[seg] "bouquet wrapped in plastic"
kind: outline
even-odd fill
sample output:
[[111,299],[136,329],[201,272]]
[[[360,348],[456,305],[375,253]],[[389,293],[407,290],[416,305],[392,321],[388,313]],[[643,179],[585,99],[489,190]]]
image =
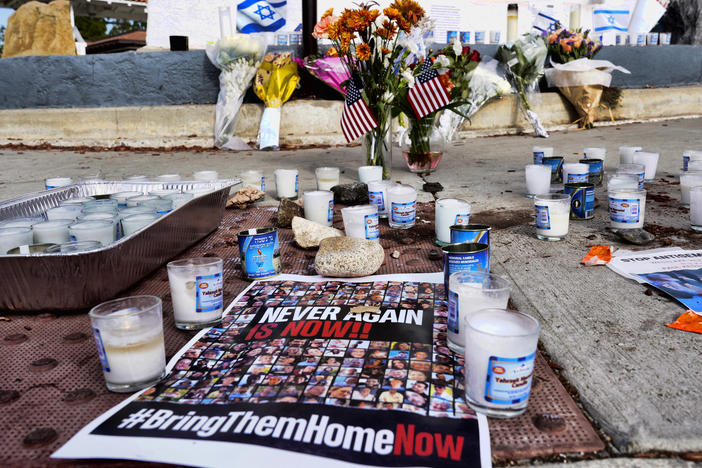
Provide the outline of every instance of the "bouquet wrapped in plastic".
[[220,39],[215,43],[206,45],[206,54],[215,67],[221,70],[220,77],[220,89],[216,106],[216,117],[214,133],[216,147],[237,150],[250,148],[241,138],[234,135],[238,112],[242,104],[245,93],[256,73],[260,65],[266,49],[265,42],[261,39],[246,35],[235,35]]
[[548,51],[545,40],[540,36],[533,34],[525,34],[515,41],[499,47],[495,57],[507,67],[507,76],[518,93],[522,107],[537,136],[548,137],[548,133],[543,127],[536,113],[532,111],[529,103],[528,94],[538,92],[538,81],[544,73],[545,62]]
[[267,54],[256,75],[253,88],[254,92],[264,103],[265,107],[261,121],[257,140],[260,149],[278,149],[279,141],[281,110],[282,105],[289,99],[296,88],[300,79],[296,60],[292,58],[291,52]]
[[317,58],[309,57],[305,58],[304,64],[307,70],[314,76],[343,95],[346,94],[341,84],[349,79],[349,75],[348,68],[342,63],[341,58],[336,55],[330,55]]

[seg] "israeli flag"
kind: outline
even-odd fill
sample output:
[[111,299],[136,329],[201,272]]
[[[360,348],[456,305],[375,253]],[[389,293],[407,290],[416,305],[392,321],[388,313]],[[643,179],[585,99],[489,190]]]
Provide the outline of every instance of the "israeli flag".
[[630,10],[624,9],[597,9],[593,11],[593,26],[595,32],[616,31],[623,32],[627,32],[631,13]]
[[556,31],[560,22],[558,19],[542,11],[537,11],[533,23],[533,28],[537,30],[542,33],[545,32],[550,33]]
[[263,0],[244,0],[237,5],[237,28],[242,33],[274,32],[283,28],[286,25],[285,14],[286,1],[271,2]]

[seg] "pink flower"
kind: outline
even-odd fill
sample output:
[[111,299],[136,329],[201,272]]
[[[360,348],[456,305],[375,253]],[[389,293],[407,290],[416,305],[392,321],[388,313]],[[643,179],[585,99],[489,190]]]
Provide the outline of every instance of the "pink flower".
[[315,26],[312,35],[317,39],[328,38],[327,30],[329,26],[337,21],[338,17],[331,15],[322,18]]

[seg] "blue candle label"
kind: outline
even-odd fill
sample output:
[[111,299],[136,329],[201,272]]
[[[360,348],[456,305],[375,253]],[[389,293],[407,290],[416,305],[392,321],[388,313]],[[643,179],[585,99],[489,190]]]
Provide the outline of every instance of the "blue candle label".
[[620,223],[638,223],[640,216],[640,199],[629,199],[609,198],[609,211],[611,220]]
[[603,166],[603,162],[601,161],[596,161],[594,162],[590,162],[588,163],[589,167],[589,174],[597,176],[598,175],[602,172]]
[[295,188],[294,190],[296,195],[297,195],[299,187],[299,176],[300,175],[296,174],[295,179]]
[[549,210],[548,206],[539,205],[535,205],[535,220],[537,229],[550,229],[550,219]]
[[411,202],[403,203],[392,202],[391,213],[392,218],[392,222],[400,224],[407,224],[415,222],[416,212],[416,200]]
[[378,206],[378,211],[381,212],[385,211],[385,205],[383,193],[382,191],[372,192],[374,191],[369,191],[370,204]]
[[522,403],[528,399],[530,392],[535,356],[535,352],[527,356],[516,358],[505,358],[497,356],[490,356],[488,363],[487,376],[485,390],[485,400],[492,403],[507,405]]
[[196,313],[212,312],[223,308],[222,277],[221,272],[216,274],[196,277]]
[[588,182],[589,172],[585,172],[587,173],[578,173],[580,174],[572,173],[568,173],[567,179],[566,183],[579,183],[583,182],[586,183]]
[[469,224],[469,219],[470,215],[469,213],[467,214],[458,214],[455,216],[454,225],[461,225],[461,224],[465,225]]
[[102,367],[105,372],[110,372],[109,362],[108,361],[100,331],[98,328],[93,328],[95,341],[96,343],[99,357]]
[[368,240],[374,240],[379,238],[379,218],[377,213],[364,215],[365,237]]
[[638,188],[641,189],[645,188],[644,187],[645,176],[645,172],[642,172],[637,174],[638,178],[639,176],[639,184]]
[[686,155],[683,155],[683,171],[688,171],[688,165],[690,160],[690,156]]
[[333,199],[329,201],[328,210],[328,222],[331,223],[333,222],[333,215],[334,203]]
[[453,291],[449,291],[448,305],[447,328],[449,332],[455,333],[459,333],[459,323],[458,298],[458,294]]
[[536,164],[543,164],[544,152],[538,151],[534,151],[533,154],[533,163]]
[[265,193],[266,188],[265,181],[265,177],[263,176],[261,177],[260,190]]

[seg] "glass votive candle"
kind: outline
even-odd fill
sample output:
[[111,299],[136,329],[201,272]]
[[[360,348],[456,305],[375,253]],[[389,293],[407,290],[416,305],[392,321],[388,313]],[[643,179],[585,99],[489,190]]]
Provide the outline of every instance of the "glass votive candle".
[[52,220],[35,224],[32,226],[33,238],[34,243],[39,244],[45,243],[56,244],[62,244],[70,241],[68,226],[74,222],[74,220]]
[[132,392],[152,385],[159,381],[165,374],[166,365],[162,318],[162,301],[156,296],[134,296],[105,302],[93,308],[89,313],[99,356],[108,390],[116,392]]
[[539,194],[535,196],[534,201],[536,228],[536,237],[542,240],[553,241],[559,241],[565,238],[568,232],[570,213],[570,196],[565,194],[556,193],[552,194]]
[[139,213],[137,214],[132,214],[124,217],[121,222],[122,224],[123,237],[138,231],[144,227],[149,225],[159,219],[160,215],[153,213]]
[[80,221],[69,225],[69,233],[72,240],[79,241],[92,240],[101,242],[103,246],[107,245],[115,241],[116,235],[116,230],[114,222],[105,220],[97,220],[95,221]]
[[450,349],[459,354],[464,354],[465,338],[466,333],[465,326],[466,316],[474,313],[480,310],[489,308],[506,309],[512,287],[510,282],[506,278],[492,273],[477,271],[465,271],[452,274],[449,279],[447,330],[447,342]]
[[687,171],[680,174],[680,178],[679,179],[680,183],[681,197],[681,204],[685,206],[689,205],[690,201],[690,188],[694,186],[702,185],[702,172]]
[[211,170],[204,170],[202,171],[198,171],[193,174],[194,180],[200,181],[204,181],[209,182],[217,180],[219,177],[217,171]]
[[155,195],[139,195],[137,196],[131,197],[126,200],[127,207],[134,207],[139,205],[143,202],[147,201],[160,199],[160,197]]
[[317,187],[317,190],[330,190],[333,186],[339,185],[340,177],[340,172],[339,168],[335,167],[320,167],[315,169],[315,175]]
[[645,167],[641,164],[635,164],[622,164],[616,168],[616,174],[634,174],[638,178],[639,182],[638,189],[643,189],[644,185],[645,177]]
[[633,163],[643,165],[645,169],[645,181],[649,182],[654,180],[657,168],[659,157],[659,153],[646,152],[640,151],[636,151],[633,156]]
[[589,178],[589,167],[587,164],[579,163],[563,163],[563,183],[577,183],[588,182]]
[[255,188],[265,193],[265,178],[263,172],[259,170],[246,170],[241,173],[241,176],[244,186],[250,186]]
[[369,194],[370,204],[375,204],[378,208],[378,214],[380,218],[387,218],[388,216],[389,206],[387,192],[388,188],[396,184],[390,181],[375,181],[367,183]]
[[81,214],[82,209],[82,205],[70,205],[66,206],[65,205],[46,210],[46,216],[48,220],[69,219],[74,219]]
[[28,227],[9,227],[5,228],[0,228],[0,254],[5,254],[10,250],[17,247],[30,245],[33,241],[32,229]]
[[168,195],[181,193],[182,192],[178,189],[154,189],[156,190],[152,190],[147,194],[151,195],[155,195],[159,197],[163,198]]
[[299,195],[299,174],[297,169],[278,169],[274,171],[274,175],[276,186],[276,190],[278,199],[285,198],[296,200]]
[[395,184],[387,190],[389,202],[389,227],[397,229],[408,229],[414,226],[416,221],[417,196],[417,192],[415,188],[409,185],[401,184]]
[[46,178],[44,182],[45,182],[45,189],[48,190],[62,187],[73,184],[72,178],[68,177],[56,177],[54,178]]
[[617,173],[608,175],[607,180],[607,185],[608,189],[639,189],[639,179],[638,175],[634,174],[620,173]]
[[149,180],[148,176],[141,174],[142,175],[137,175],[127,176],[123,178],[124,181],[129,182],[148,182]]
[[693,150],[684,150],[683,155],[683,171],[688,171],[689,169],[688,165],[692,161],[702,161],[702,151]]
[[606,160],[606,148],[600,147],[588,147],[583,150],[584,155],[584,159],[599,159],[603,161],[603,165]]
[[84,213],[97,212],[113,212],[118,210],[118,204],[117,200],[111,199],[101,199],[99,200],[93,200],[86,202],[82,204],[82,210]]
[[368,184],[369,182],[378,181],[382,180],[383,170],[382,166],[361,166],[358,170],[358,174],[360,182]]
[[334,195],[332,191],[312,191],[303,193],[303,199],[304,217],[309,220],[325,226],[331,226],[333,221]]
[[44,221],[44,218],[40,216],[33,217],[21,217],[9,219],[4,221],[0,222],[0,228],[23,227],[31,227],[36,224]]
[[698,185],[690,188],[690,214],[691,228],[698,231],[702,231],[702,185]]
[[609,211],[611,223],[611,227],[617,229],[625,229],[642,228],[644,221],[646,198],[646,190],[611,189],[608,191],[609,205]]
[[163,198],[167,199],[172,201],[173,206],[173,210],[179,208],[194,198],[194,195],[191,193],[178,193],[164,196]]
[[219,323],[223,312],[223,260],[215,257],[208,258],[192,258],[174,261],[167,264],[175,322],[176,327],[189,330],[204,328]]
[[629,164],[633,164],[633,156],[635,152],[642,151],[642,147],[636,146],[619,146],[620,161],[620,165]]
[[134,214],[140,214],[144,213],[155,214],[155,210],[151,207],[141,206],[137,206],[133,207],[129,207],[125,208],[119,210],[118,214],[121,220],[128,216]]
[[476,411],[492,417],[503,418],[518,416],[526,410],[530,393],[540,326],[536,319],[526,314],[498,309],[486,309],[466,316],[465,353],[465,374],[466,402]]
[[96,199],[92,197],[75,197],[65,200],[61,201],[58,206],[70,206],[77,205],[81,206],[85,203]]
[[162,215],[169,213],[173,210],[173,200],[160,198],[158,199],[145,201],[136,206],[145,206],[153,209],[157,214]]
[[94,250],[102,248],[102,243],[95,241],[73,241],[62,244],[53,246],[46,249],[46,253],[75,253]]
[[127,206],[127,199],[134,197],[143,195],[143,192],[133,191],[124,191],[116,193],[110,195],[110,199],[114,200],[118,203],[118,208],[122,208]]
[[533,164],[543,164],[544,157],[553,157],[554,150],[553,147],[539,146],[533,146],[532,150],[533,156]]
[[120,230],[120,225],[121,219],[119,214],[115,212],[92,212],[81,214],[77,219],[77,221],[88,221],[103,220],[110,221],[114,223],[115,233],[115,239],[119,238],[121,233]]
[[[435,242],[439,245],[445,245],[451,243],[451,234],[450,227],[456,225],[468,225],[471,211],[471,205],[467,200],[452,198],[442,198],[435,201]],[[550,178],[550,170],[546,167],[549,176]]]
[[551,167],[543,164],[525,165],[526,187],[526,196],[533,199],[536,194],[545,194],[550,192],[551,180]]
[[376,205],[361,205],[343,208],[341,212],[344,224],[344,228],[346,236],[355,238],[371,240],[379,242],[379,219]]
[[177,182],[181,180],[181,176],[178,174],[163,174],[163,175],[156,176],[155,181],[162,182]]

